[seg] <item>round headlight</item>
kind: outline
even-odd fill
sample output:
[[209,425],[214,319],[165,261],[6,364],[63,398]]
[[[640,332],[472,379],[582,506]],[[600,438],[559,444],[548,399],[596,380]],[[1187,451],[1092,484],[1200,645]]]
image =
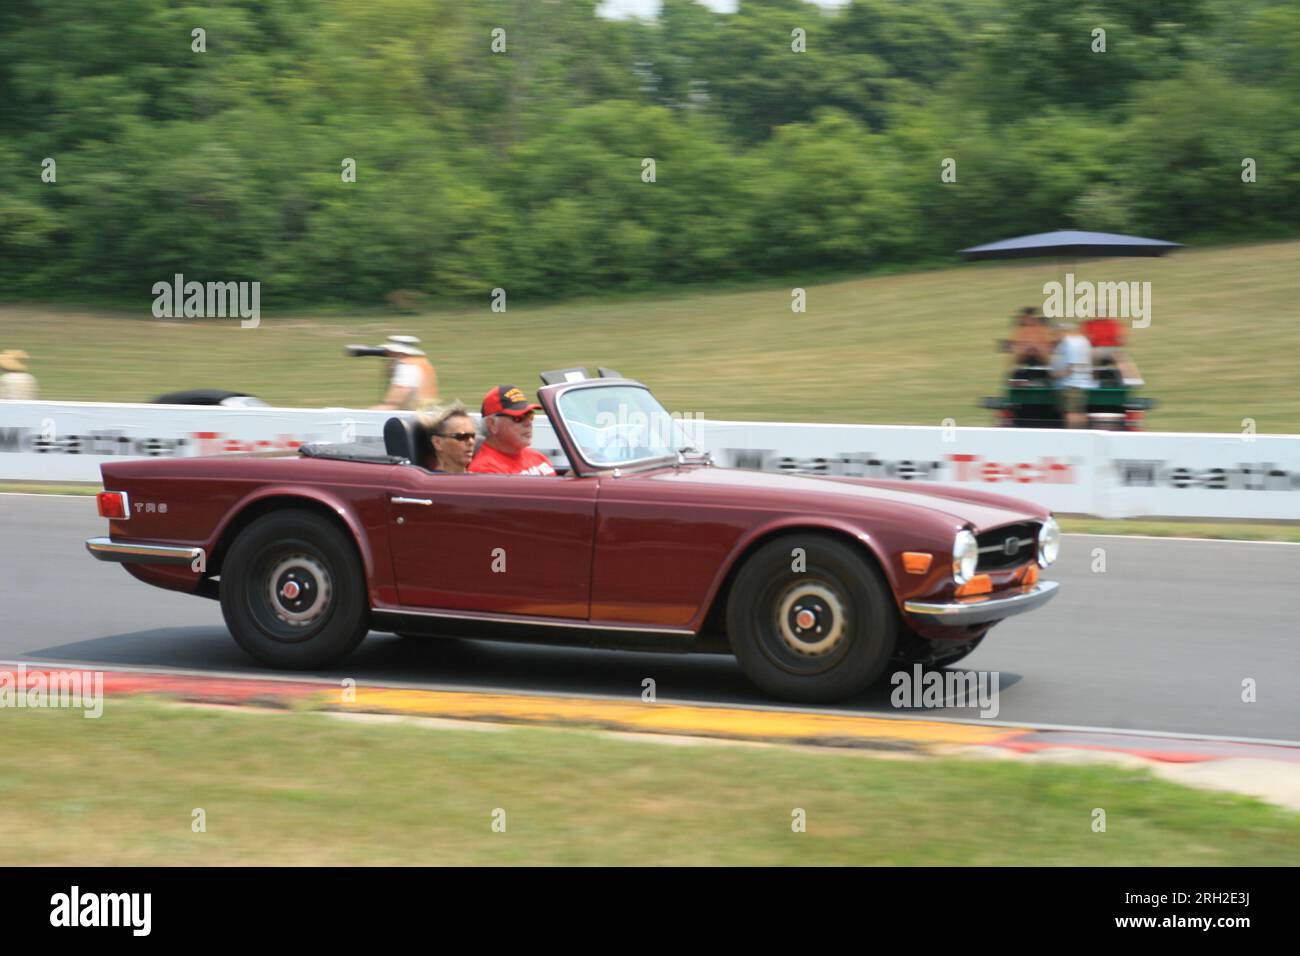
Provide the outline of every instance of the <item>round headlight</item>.
[[975,535],[968,530],[962,530],[956,534],[953,549],[952,574],[955,581],[958,585],[965,584],[974,577],[978,560],[978,545]]
[[1042,525],[1038,534],[1037,553],[1038,562],[1044,569],[1056,561],[1059,554],[1061,533],[1058,525],[1053,516],[1049,516]]

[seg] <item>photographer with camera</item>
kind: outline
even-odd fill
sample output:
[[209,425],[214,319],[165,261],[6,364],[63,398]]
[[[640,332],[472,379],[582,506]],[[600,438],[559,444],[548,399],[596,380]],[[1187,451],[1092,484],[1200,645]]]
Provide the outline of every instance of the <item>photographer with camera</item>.
[[405,335],[392,335],[380,346],[348,346],[347,351],[352,356],[382,356],[386,358],[387,390],[381,402],[371,408],[378,410],[417,410],[427,408],[438,401],[438,386],[435,370],[422,351],[415,347],[420,339]]

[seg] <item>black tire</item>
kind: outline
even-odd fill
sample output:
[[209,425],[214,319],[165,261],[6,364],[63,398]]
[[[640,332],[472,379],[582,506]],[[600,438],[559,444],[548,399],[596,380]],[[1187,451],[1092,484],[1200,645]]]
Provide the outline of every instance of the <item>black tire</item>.
[[[763,546],[746,560],[732,586],[727,607],[727,626],[730,645],[744,673],[763,691],[786,700],[819,703],[836,701],[865,690],[881,676],[891,661],[898,638],[898,617],[891,591],[872,562],[850,545],[827,536],[809,533],[785,535]],[[796,571],[796,548],[803,548],[804,562]]]
[[369,629],[369,603],[363,568],[352,539],[327,518],[307,510],[291,509],[268,514],[241,531],[221,565],[220,601],[226,624],[238,645],[260,662],[280,669],[313,669],[332,665],[352,653]]

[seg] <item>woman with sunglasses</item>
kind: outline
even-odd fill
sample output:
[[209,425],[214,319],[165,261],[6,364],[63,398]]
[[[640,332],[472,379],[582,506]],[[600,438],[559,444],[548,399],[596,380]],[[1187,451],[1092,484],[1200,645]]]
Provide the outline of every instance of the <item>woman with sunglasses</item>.
[[458,401],[450,405],[421,415],[420,420],[430,438],[432,450],[428,463],[431,471],[458,474],[466,473],[473,454],[476,435],[474,422],[465,406]]

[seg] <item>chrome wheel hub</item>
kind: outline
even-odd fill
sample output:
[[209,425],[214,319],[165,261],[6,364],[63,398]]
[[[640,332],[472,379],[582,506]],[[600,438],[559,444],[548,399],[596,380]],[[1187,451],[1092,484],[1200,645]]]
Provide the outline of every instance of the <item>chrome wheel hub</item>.
[[776,623],[781,639],[789,649],[802,656],[814,657],[830,653],[844,638],[846,631],[846,609],[839,595],[831,588],[819,582],[799,582],[788,589],[777,604]]
[[293,627],[309,627],[318,621],[329,607],[332,585],[328,571],[317,559],[305,554],[295,554],[283,558],[272,567],[267,579],[271,610],[279,620]]

